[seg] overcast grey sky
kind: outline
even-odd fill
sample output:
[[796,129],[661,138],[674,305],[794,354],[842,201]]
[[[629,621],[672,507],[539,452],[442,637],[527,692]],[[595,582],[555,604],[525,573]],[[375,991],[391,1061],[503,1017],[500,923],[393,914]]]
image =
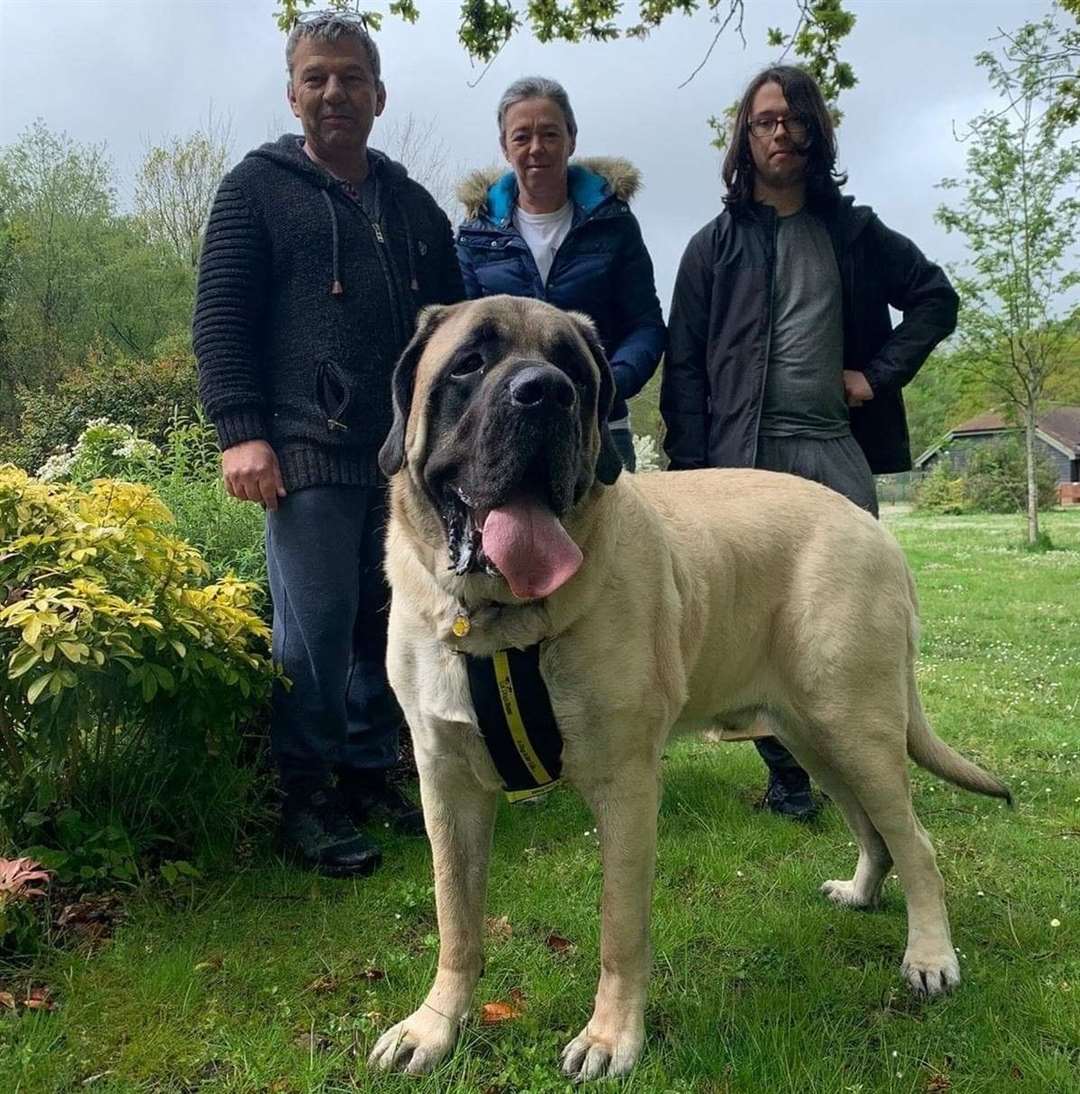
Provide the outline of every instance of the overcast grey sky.
[[[384,118],[436,118],[456,170],[486,165],[499,159],[493,108],[510,80],[532,72],[552,76],[567,86],[579,123],[578,153],[623,155],[639,166],[646,186],[634,205],[653,258],[665,313],[679,258],[689,237],[720,209],[719,154],[710,147],[706,118],[731,102],[754,73],[778,55],[764,44],[767,26],[793,26],[794,0],[746,0],[745,48],[729,29],[705,66],[686,88],[678,88],[701,60],[714,31],[706,15],[672,18],[645,42],[544,46],[522,33],[505,48],[476,88],[467,86],[479,75],[456,40],[459,0],[418,0],[422,19],[413,27],[387,17],[379,38],[389,102]],[[0,143],[8,144],[36,118],[80,141],[107,143],[124,197],[148,142],[188,133],[205,121],[209,109],[231,121],[236,159],[270,135],[298,127],[284,101],[283,37],[271,17],[273,0],[0,0]],[[940,262],[961,259],[962,245],[933,224],[933,212],[942,196],[935,183],[963,171],[964,148],[952,134],[993,99],[973,58],[999,31],[1051,11],[1049,0],[850,0],[858,21],[842,50],[855,69],[860,84],[841,98],[840,164],[851,175],[847,189]],[[366,0],[363,8],[386,10],[385,0]],[[379,147],[379,122],[371,142]]]

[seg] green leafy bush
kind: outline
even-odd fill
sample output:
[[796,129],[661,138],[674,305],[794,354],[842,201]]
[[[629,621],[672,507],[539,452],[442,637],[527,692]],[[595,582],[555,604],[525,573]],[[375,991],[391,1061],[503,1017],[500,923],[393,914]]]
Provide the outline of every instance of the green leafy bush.
[[[970,508],[976,511],[994,513],[1010,513],[1027,511],[1027,479],[1025,451],[1018,439],[981,444],[972,452],[965,469],[965,489]],[[1048,508],[1056,504],[1058,476],[1050,461],[1037,453],[1035,469],[1038,504],[1040,508]]]
[[[256,588],[230,575],[212,582],[208,566],[195,548],[166,532],[172,516],[151,487],[105,479],[83,490],[74,485],[40,482],[10,464],[0,470],[0,655],[7,669],[0,677],[0,821],[13,833],[32,823],[61,843],[61,817],[77,829],[67,809],[105,789],[104,812],[128,833],[134,823],[149,831],[167,814],[199,812],[190,795],[215,757],[236,751],[237,727],[266,702],[276,673],[268,656],[269,629],[252,609]],[[122,838],[82,832],[81,846],[108,865],[110,854],[123,854]]]
[[917,511],[935,514],[959,514],[967,511],[968,505],[963,478],[953,474],[951,466],[942,458],[919,484],[914,493],[914,507]]
[[227,494],[220,474],[220,456],[213,427],[202,417],[192,420],[176,416],[159,447],[139,435],[128,425],[97,418],[88,423],[73,445],[54,452],[38,470],[38,477],[47,481],[67,481],[86,486],[98,478],[117,478],[150,485],[169,509],[177,535],[196,548],[215,574],[231,572],[243,580],[257,582],[261,601],[266,579],[263,541],[264,521],[260,507],[239,502]]

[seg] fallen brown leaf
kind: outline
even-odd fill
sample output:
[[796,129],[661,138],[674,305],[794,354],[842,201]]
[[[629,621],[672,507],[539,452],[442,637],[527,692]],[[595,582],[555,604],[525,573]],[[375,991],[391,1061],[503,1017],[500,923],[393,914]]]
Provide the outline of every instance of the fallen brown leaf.
[[520,1017],[521,1012],[509,1003],[503,1002],[491,1002],[481,1005],[481,1024],[486,1025],[493,1025],[513,1020]]
[[322,994],[331,993],[337,990],[338,986],[338,981],[331,975],[327,974],[317,978],[307,985],[306,991],[316,994]]
[[928,1094],[944,1094],[952,1088],[951,1080],[947,1075],[941,1074],[937,1074],[928,1079],[925,1089]]
[[507,916],[501,916],[499,917],[486,917],[485,922],[487,934],[489,938],[501,941],[505,941],[511,938],[513,933],[512,926]]
[[554,954],[564,954],[573,948],[573,943],[569,940],[555,932],[551,932],[545,939],[545,944]]
[[116,922],[123,917],[124,909],[120,894],[112,892],[85,896],[79,901],[65,905],[57,916],[56,924],[59,929],[76,937],[81,941],[93,945],[101,942],[111,934]]
[[48,987],[34,987],[28,992],[27,997],[23,1000],[23,1004],[27,1009],[36,1010],[44,1010],[51,1011],[56,1009],[56,1003],[52,1000]]
[[0,993],[0,1007],[15,1010],[16,1005],[14,996],[9,992],[4,991]]
[[376,968],[368,968],[360,974],[362,978],[372,981],[382,981],[385,977],[385,972]]

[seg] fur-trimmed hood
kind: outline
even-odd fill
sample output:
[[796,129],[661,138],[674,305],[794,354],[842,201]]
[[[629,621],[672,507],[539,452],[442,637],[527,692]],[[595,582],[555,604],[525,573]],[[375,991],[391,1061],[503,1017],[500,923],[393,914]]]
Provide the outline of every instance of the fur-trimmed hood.
[[[617,157],[584,157],[571,160],[568,171],[571,199],[589,212],[609,196],[627,204],[638,192],[642,186],[640,171],[627,160]],[[492,166],[469,173],[458,185],[457,195],[465,210],[466,219],[471,220],[484,214],[497,222],[509,218],[517,190],[515,175],[503,166]]]

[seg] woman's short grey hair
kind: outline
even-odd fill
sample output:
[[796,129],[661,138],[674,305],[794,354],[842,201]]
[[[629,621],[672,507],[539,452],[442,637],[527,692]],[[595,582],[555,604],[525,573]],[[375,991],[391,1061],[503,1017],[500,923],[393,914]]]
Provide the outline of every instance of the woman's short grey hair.
[[563,114],[570,137],[576,140],[577,130],[576,120],[567,93],[561,84],[549,78],[534,76],[519,79],[512,83],[504,92],[499,101],[497,115],[500,139],[504,136],[505,116],[510,108],[517,103],[532,99],[543,98],[553,101],[560,109]]
[[362,46],[367,56],[373,75],[377,81],[381,79],[381,63],[377,45],[361,19],[348,13],[330,12],[319,12],[297,22],[289,34],[286,45],[286,58],[288,77],[292,81],[294,53],[300,40],[309,39],[331,42],[347,37],[356,39]]

